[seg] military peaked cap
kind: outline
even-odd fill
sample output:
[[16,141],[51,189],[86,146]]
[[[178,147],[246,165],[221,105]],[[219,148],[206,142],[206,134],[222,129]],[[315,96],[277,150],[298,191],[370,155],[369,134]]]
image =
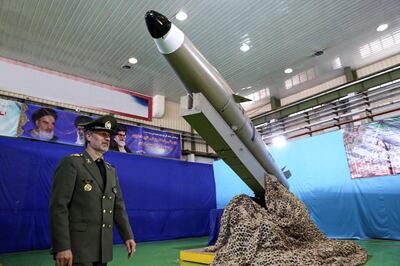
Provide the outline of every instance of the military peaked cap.
[[114,117],[109,115],[105,115],[98,118],[92,121],[86,123],[82,123],[78,125],[80,126],[84,126],[84,130],[97,131],[106,131],[111,133],[115,133],[117,131],[118,125],[117,121]]

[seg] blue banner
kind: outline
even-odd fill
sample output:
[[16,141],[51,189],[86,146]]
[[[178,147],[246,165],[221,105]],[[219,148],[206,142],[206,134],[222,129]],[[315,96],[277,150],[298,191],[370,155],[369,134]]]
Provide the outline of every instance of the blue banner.
[[[27,138],[77,145],[84,145],[84,135],[83,128],[77,125],[88,122],[96,118],[54,108],[50,108],[32,104],[27,104],[24,121],[28,121],[22,127],[23,133],[19,136]],[[110,149],[112,150],[157,157],[181,159],[181,135],[174,133],[137,126],[133,126],[120,124],[120,130],[113,136],[111,136],[111,142]]]
[[143,148],[142,150],[143,145],[142,134],[142,127],[138,126],[127,126],[126,129],[127,127],[126,137],[127,135],[126,142],[127,146],[131,149],[132,152],[136,154],[143,154]]
[[167,158],[181,159],[181,135],[169,132],[146,128],[147,127],[127,126],[127,139],[126,141],[127,145],[131,151],[137,154]]
[[180,159],[181,155],[181,145],[180,134],[176,134],[168,132],[151,129],[147,128],[142,128],[143,148],[143,154],[148,155],[157,156]]
[[32,138],[40,140],[79,145],[83,146],[84,142],[83,130],[76,125],[83,122],[87,122],[93,119],[92,117],[80,115],[78,113],[70,112],[54,108],[50,108],[32,104],[27,104],[27,109],[25,114],[27,122],[22,127],[23,132],[20,137]]

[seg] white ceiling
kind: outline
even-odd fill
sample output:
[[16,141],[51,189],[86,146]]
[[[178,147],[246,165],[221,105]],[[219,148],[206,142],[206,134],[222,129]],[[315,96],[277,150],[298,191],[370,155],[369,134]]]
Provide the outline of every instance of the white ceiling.
[[[131,90],[148,95],[163,94],[170,100],[178,101],[180,96],[185,94],[184,88],[168,64],[158,52],[146,28],[144,16],[148,10],[153,9],[167,16],[186,34],[209,61],[218,69],[235,91],[243,95],[265,88],[270,88],[271,95],[282,98],[344,73],[342,69],[333,70],[332,63],[336,57],[340,57],[342,65],[357,68],[400,52],[400,0],[215,0],[67,0],[0,0],[0,56],[11,59]],[[316,78],[285,90],[285,80],[312,68]],[[133,55],[140,61],[131,70],[125,70],[120,67]],[[188,20],[178,22],[173,16],[180,10],[188,12]],[[239,51],[240,43],[250,39],[251,49],[245,53]],[[360,48],[368,43],[371,55],[362,58]],[[394,44],[384,44],[390,48],[380,51],[380,41],[392,39]],[[389,29],[383,32],[376,32],[376,27],[383,23],[389,23]],[[293,74],[283,74],[286,67],[294,68]],[[312,55],[322,49],[324,54],[317,57]],[[253,88],[245,91],[240,89],[249,86]]]

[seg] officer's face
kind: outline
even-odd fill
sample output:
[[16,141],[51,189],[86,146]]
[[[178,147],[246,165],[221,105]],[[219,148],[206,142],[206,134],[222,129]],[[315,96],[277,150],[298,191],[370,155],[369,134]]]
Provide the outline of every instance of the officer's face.
[[93,149],[98,152],[105,153],[107,150],[108,152],[110,141],[110,135],[108,132],[104,131],[96,131],[92,132],[88,132],[87,135],[88,146],[89,146]]
[[54,117],[50,115],[47,115],[40,118],[36,121],[36,125],[39,131],[44,131],[48,133],[53,132],[55,123],[55,119]]

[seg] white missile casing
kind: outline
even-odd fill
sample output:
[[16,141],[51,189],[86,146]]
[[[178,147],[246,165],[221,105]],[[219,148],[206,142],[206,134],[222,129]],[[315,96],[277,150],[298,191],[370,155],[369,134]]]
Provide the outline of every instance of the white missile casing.
[[[230,87],[220,74],[204,57],[184,34],[184,33],[173,24],[168,25],[165,20],[169,22],[164,16],[161,22],[157,17],[162,15],[153,11],[149,11],[146,15],[146,21],[150,32],[153,23],[160,22],[167,32],[162,36],[156,38],[152,35],[160,53],[162,53],[183,83],[189,93],[202,93],[224,120],[231,128],[252,154],[268,173],[274,175],[285,187],[289,187],[285,176],[281,170],[276,164],[265,144],[247,116],[242,106],[235,101],[234,95]],[[156,21],[149,22],[152,15]]]

